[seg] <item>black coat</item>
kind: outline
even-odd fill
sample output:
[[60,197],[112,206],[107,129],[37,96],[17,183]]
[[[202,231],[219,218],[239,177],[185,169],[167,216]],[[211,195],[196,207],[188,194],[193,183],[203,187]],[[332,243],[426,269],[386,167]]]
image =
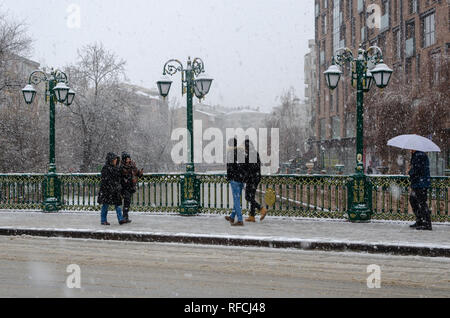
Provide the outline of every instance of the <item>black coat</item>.
[[136,184],[138,180],[139,177],[142,177],[142,169],[140,172],[137,168],[136,165],[133,161],[129,164],[126,164],[123,160],[120,167],[121,178],[122,194],[126,195],[128,194],[132,194],[136,192]]
[[246,162],[245,163],[245,171],[246,175],[245,182],[249,184],[257,185],[260,183],[261,179],[261,162],[259,154],[256,150],[250,149],[246,154],[245,158]]
[[227,153],[227,180],[231,182],[232,181],[243,183],[245,183],[247,175],[246,176],[245,154],[244,149],[239,147],[235,147],[229,149]]
[[417,151],[412,155],[411,162],[411,168],[409,172],[411,184],[411,188],[416,189],[427,189],[431,187],[430,166],[428,156],[423,152]]
[[118,206],[122,205],[121,189],[121,185],[120,181],[121,177],[119,168],[112,165],[112,160],[119,158],[119,157],[112,153],[109,153],[107,156],[106,163],[102,170],[101,175],[101,180],[100,191],[98,199],[98,204],[118,205]]

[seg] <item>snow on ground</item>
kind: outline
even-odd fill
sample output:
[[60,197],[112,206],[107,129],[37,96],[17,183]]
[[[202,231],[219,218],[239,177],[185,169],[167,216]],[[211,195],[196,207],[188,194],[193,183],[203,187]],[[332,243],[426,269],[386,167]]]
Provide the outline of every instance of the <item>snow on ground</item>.
[[[286,297],[444,297],[450,296],[449,273],[450,259],[345,253],[279,250],[270,249],[234,248],[199,246],[190,246],[175,244],[153,244],[53,238],[0,237],[0,297],[172,297],[193,298],[200,297],[243,298]],[[68,289],[66,284],[69,274],[66,269],[71,263],[80,266],[81,289]],[[370,289],[367,285],[369,274],[366,269],[374,263],[381,268],[381,284],[379,289]]]
[[111,224],[108,228],[100,225],[100,212],[63,212],[46,214],[41,212],[7,211],[0,211],[0,228],[57,229],[80,231],[101,231],[131,233],[195,236],[210,237],[225,237],[253,239],[264,239],[288,241],[304,241],[368,243],[373,244],[426,246],[450,248],[450,224],[435,224],[433,232],[425,231],[417,231],[409,228],[410,222],[382,222],[376,221],[366,224],[355,224],[337,220],[296,219],[276,217],[269,217],[262,223],[246,223],[245,227],[232,227],[225,221],[223,216],[204,215],[195,217],[183,217],[175,214],[131,213],[133,223],[119,227],[115,212],[109,212],[108,219]]

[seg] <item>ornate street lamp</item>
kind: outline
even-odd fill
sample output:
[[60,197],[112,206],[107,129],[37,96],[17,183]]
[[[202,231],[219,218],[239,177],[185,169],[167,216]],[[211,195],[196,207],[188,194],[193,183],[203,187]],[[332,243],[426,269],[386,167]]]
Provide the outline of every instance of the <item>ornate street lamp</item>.
[[369,92],[372,86],[373,82],[373,77],[372,73],[368,70],[367,70],[366,74],[363,80],[363,89],[364,93],[365,93]]
[[199,75],[195,81],[195,88],[201,95],[206,96],[209,92],[213,81],[214,80],[210,78],[203,73]]
[[195,84],[194,88],[194,92],[196,97],[201,101],[204,97],[204,96],[199,90]]
[[33,85],[29,84],[28,85],[27,84],[23,90],[22,88],[22,94],[23,92],[24,99],[27,104],[32,104],[37,93]]
[[393,70],[389,68],[386,64],[384,64],[382,59],[381,59],[379,64],[376,65],[374,69],[370,70],[374,78],[376,85],[381,89],[382,89],[388,86]]
[[59,82],[53,90],[56,96],[57,101],[60,103],[64,103],[66,101],[70,88],[63,82]]
[[64,104],[67,106],[71,106],[74,100],[76,94],[74,90],[70,88],[68,93],[67,98]]
[[337,88],[342,72],[340,68],[335,62],[334,58],[333,57],[332,64],[328,69],[328,70],[324,72],[327,84],[330,89],[333,90]]
[[22,91],[24,99],[27,104],[32,104],[36,95],[36,91],[35,86],[43,82],[46,84],[46,89],[45,94],[46,102],[49,101],[50,107],[50,117],[49,156],[49,164],[48,173],[44,181],[44,199],[43,208],[45,212],[53,212],[58,211],[61,207],[60,182],[56,173],[55,146],[55,105],[57,102],[69,105],[73,102],[76,93],[67,86],[67,76],[65,73],[58,70],[52,70],[49,74],[44,71],[37,70],[37,71],[32,72],[29,78],[29,82]]
[[171,87],[171,86],[173,82],[165,75],[161,80],[157,82],[157,84],[159,91],[160,95],[164,98],[166,98],[169,94]]
[[[343,67],[347,63],[352,64],[352,84],[356,83],[357,93],[357,125],[356,148],[356,174],[351,177],[348,184],[348,210],[349,220],[353,222],[365,222],[370,221],[372,214],[372,188],[364,173],[364,166],[363,162],[364,154],[363,134],[364,98],[364,93],[369,92],[374,81],[380,89],[387,87],[393,72],[387,65],[383,63],[382,51],[379,47],[373,46],[365,51],[360,45],[357,58],[354,58],[352,51],[347,48],[337,50],[335,58],[333,57],[332,64],[328,70],[324,72],[328,87],[333,90],[337,87],[341,73],[339,66]],[[375,66],[371,69],[367,68],[369,64]]]
[[164,78],[157,83],[160,94],[165,99],[169,94],[172,82],[166,75],[172,76],[179,72],[182,74],[182,95],[187,94],[187,126],[189,133],[188,162],[186,168],[186,172],[181,181],[181,202],[180,211],[181,215],[194,215],[198,214],[201,208],[200,201],[200,181],[195,174],[194,155],[194,140],[193,117],[193,99],[194,93],[197,98],[202,99],[209,93],[211,86],[213,80],[205,75],[204,62],[199,58],[195,58],[192,62],[189,56],[187,63],[186,69],[179,60],[174,59],[167,61],[164,67],[163,72]]

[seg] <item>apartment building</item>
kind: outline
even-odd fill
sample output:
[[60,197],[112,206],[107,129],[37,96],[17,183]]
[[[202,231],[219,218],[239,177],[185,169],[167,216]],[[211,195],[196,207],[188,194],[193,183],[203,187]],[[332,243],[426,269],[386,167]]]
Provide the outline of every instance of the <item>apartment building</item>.
[[319,76],[317,92],[315,130],[315,149],[322,166],[330,171],[337,164],[344,164],[348,173],[354,171],[355,161],[355,141],[356,131],[355,114],[348,105],[355,101],[355,91],[347,80],[342,80],[335,92],[330,92],[322,75],[331,63],[332,57],[336,50],[343,47],[350,47],[355,55],[360,44],[365,49],[375,44],[382,49],[384,60],[397,74],[401,74],[404,81],[418,78],[423,70],[428,69],[434,70],[436,80],[439,75],[439,64],[448,55],[450,48],[450,36],[449,21],[450,13],[449,2],[445,0],[315,0],[315,42],[317,53],[317,72]]

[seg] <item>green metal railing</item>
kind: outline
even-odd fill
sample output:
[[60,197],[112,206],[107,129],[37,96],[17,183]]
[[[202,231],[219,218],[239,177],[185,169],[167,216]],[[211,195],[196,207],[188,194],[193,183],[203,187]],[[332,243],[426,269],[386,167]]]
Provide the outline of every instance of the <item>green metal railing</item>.
[[[271,215],[293,217],[335,218],[345,218],[348,205],[347,185],[351,176],[299,175],[274,175],[263,177],[257,192],[257,200],[262,203],[267,189],[272,189],[276,195],[276,204],[268,208]],[[409,202],[410,182],[407,176],[370,176],[369,181],[372,188],[372,199],[373,219],[400,220],[413,220],[414,218]],[[137,184],[137,192],[133,195],[132,211],[155,212],[177,212],[181,202],[180,189],[182,174],[146,174]],[[7,174],[0,176],[0,209],[36,210],[42,208],[45,174]],[[90,211],[99,211],[100,207],[97,201],[100,183],[100,174],[58,174],[61,184],[61,202],[63,210]],[[200,196],[203,213],[222,214],[229,213],[233,207],[231,188],[224,174],[197,174],[201,184]],[[433,212],[433,221],[450,222],[449,207],[450,177],[432,177],[432,186],[428,195],[428,202]],[[242,201],[244,212],[248,212],[248,205],[244,195]]]

